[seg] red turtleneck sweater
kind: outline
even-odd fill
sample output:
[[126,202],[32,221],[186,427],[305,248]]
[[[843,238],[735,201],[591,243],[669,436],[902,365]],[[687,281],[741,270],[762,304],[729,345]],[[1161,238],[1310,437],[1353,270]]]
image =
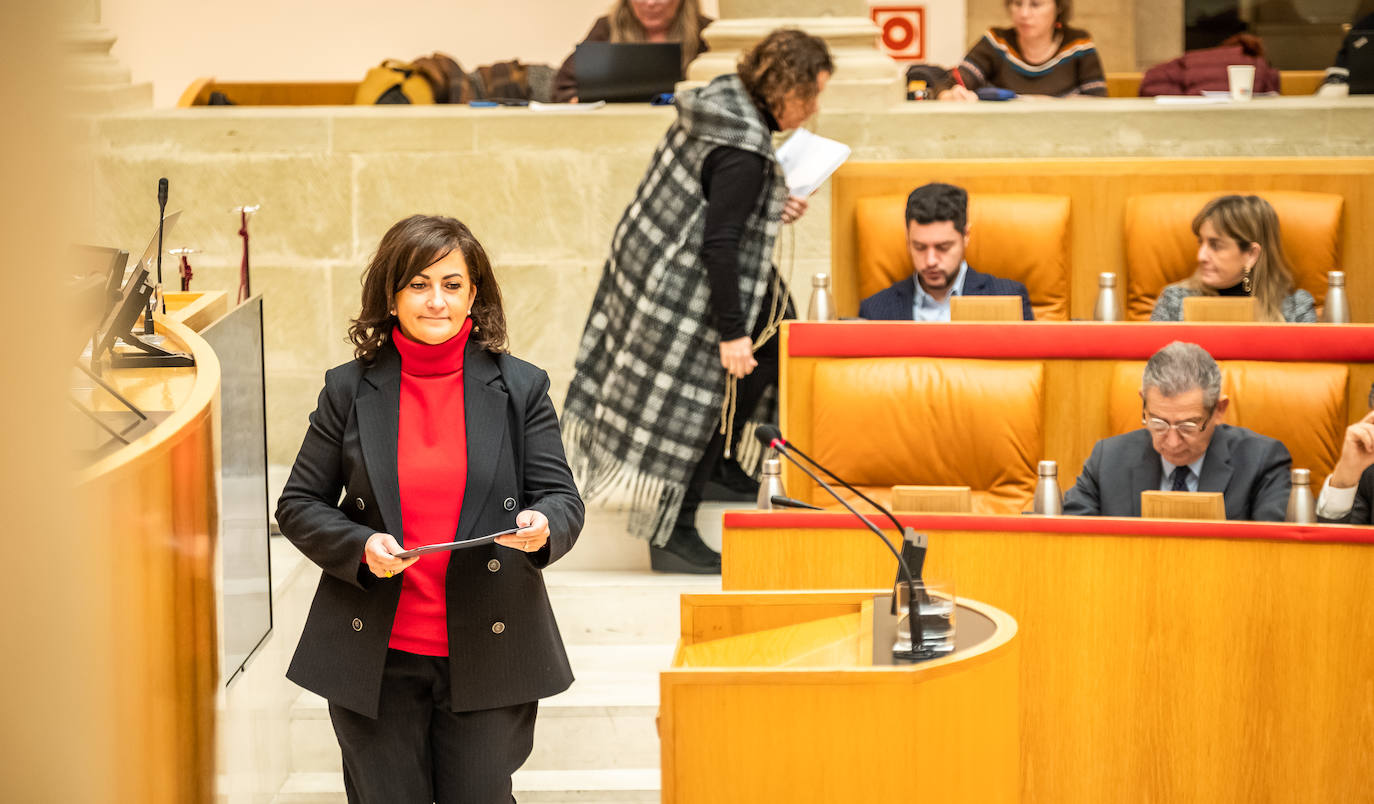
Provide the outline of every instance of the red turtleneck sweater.
[[[392,337],[401,357],[401,376],[397,466],[405,548],[455,540],[467,478],[463,372],[464,352],[471,326],[470,318],[458,333],[442,344],[432,345],[411,340],[396,327]],[[389,643],[391,648],[421,655],[447,656],[449,652],[446,609],[446,573],[451,552],[425,555],[400,575],[402,589]]]

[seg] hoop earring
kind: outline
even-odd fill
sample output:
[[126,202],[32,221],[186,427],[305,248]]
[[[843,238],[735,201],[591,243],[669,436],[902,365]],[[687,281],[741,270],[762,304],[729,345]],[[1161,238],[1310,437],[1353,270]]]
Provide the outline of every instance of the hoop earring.
[[1243,289],[1246,294],[1250,294],[1252,290],[1251,269],[1250,267],[1246,267],[1243,273],[1242,284]]

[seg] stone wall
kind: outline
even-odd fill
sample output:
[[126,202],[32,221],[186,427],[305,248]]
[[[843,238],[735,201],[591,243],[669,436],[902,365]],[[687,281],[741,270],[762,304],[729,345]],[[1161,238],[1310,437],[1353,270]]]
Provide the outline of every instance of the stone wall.
[[[387,226],[416,212],[452,214],[468,223],[491,253],[505,297],[513,351],[550,371],[555,402],[560,403],[570,378],[577,343],[616,223],[672,115],[671,109],[629,108],[547,115],[521,110],[338,107],[311,109],[194,109],[128,114],[96,121],[87,177],[91,204],[85,240],[142,251],[156,223],[155,189],[159,176],[171,179],[171,208],[185,211],[166,247],[196,246],[194,290],[236,289],[240,250],[236,204],[263,204],[250,225],[254,290],[265,294],[270,461],[291,463],[327,368],[351,357],[344,333],[358,306],[360,273]],[[1374,156],[1374,99],[1337,102],[1287,97],[1241,107],[1161,107],[1144,100],[1071,101],[1007,104],[908,104],[880,113],[820,113],[815,130],[853,145],[855,159],[1115,157]],[[822,188],[805,218],[782,237],[782,267],[801,294],[809,292],[808,274],[828,268],[830,249],[829,194]]]

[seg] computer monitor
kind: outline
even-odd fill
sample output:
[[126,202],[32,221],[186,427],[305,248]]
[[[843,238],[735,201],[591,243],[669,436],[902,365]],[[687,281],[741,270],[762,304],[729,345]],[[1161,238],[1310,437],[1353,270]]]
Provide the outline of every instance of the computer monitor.
[[581,102],[646,102],[663,93],[672,93],[682,74],[681,43],[630,43],[584,42],[575,46],[574,63],[578,86],[578,97]]

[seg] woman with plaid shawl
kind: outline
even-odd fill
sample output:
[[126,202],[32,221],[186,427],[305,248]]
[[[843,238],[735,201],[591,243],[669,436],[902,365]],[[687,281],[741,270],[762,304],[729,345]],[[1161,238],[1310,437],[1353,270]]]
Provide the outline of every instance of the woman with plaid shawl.
[[737,71],[677,97],[678,116],[655,151],[648,172],[616,228],[612,246],[581,340],[575,374],[564,404],[563,423],[571,464],[587,499],[619,487],[631,491],[631,534],[650,541],[652,568],[672,572],[719,573],[720,556],[702,542],[694,524],[704,485],[747,419],[772,419],[772,388],[777,382],[776,324],[790,312],[789,294],[771,260],[780,223],[792,223],[806,210],[806,200],[789,197],[772,145],[772,132],[797,128],[816,112],[818,97],[834,68],[825,42],[796,29],[775,30],[741,58]]

